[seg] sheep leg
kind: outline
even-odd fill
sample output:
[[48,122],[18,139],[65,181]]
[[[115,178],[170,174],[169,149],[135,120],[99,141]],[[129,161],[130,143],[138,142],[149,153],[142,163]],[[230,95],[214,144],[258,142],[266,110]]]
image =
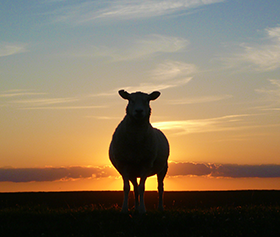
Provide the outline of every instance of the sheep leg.
[[167,168],[165,169],[158,174],[157,173],[158,185],[158,190],[159,198],[158,209],[159,211],[163,211],[164,210],[163,203],[163,199],[164,185],[163,181],[167,171]]
[[130,188],[129,179],[125,177],[123,177],[123,181],[124,185],[123,184],[124,196],[123,203],[121,212],[126,213],[128,212],[128,197],[130,190]]
[[138,187],[140,198],[140,202],[139,211],[140,213],[144,213],[146,212],[144,200],[145,183],[145,182],[147,178],[146,176],[143,177],[141,177],[139,186]]
[[132,179],[129,180],[132,182],[132,183],[134,187],[135,203],[135,211],[138,211],[139,207],[139,197],[138,186],[137,179],[136,177]]

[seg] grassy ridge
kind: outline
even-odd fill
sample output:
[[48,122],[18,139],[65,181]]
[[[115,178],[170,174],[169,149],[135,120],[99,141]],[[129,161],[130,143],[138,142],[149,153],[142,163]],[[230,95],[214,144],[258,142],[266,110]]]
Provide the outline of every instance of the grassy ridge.
[[0,236],[280,236],[280,218],[279,191],[237,191],[233,192],[166,192],[165,197],[166,212],[160,213],[153,209],[157,199],[156,192],[146,192],[147,215],[137,215],[132,211],[128,214],[120,214],[120,207],[123,192],[83,192],[61,193],[28,193],[0,194]]
[[[243,191],[200,191],[168,192],[164,192],[164,203],[167,209],[182,208],[198,208],[224,206],[262,205],[280,205],[280,190],[247,190]],[[13,207],[17,205],[21,206],[26,205],[34,206],[39,205],[45,205],[49,207],[77,207],[95,204],[108,208],[114,205],[121,206],[123,198],[123,191],[85,191],[83,192],[42,192],[10,193],[0,193],[0,208],[5,207]],[[152,210],[156,208],[158,195],[156,191],[145,191],[145,201],[147,209]],[[132,192],[130,192],[129,201],[131,208],[134,202]]]

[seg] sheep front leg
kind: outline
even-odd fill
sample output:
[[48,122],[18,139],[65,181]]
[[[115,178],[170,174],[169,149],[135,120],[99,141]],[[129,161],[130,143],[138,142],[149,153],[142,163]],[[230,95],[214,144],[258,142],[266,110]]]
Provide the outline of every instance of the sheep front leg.
[[164,210],[163,203],[163,199],[164,185],[163,181],[165,177],[167,170],[167,165],[166,168],[164,170],[157,174],[158,186],[158,192],[159,198],[158,209],[159,211],[163,211]]
[[123,177],[123,181],[124,185],[123,184],[124,196],[123,203],[121,212],[126,213],[128,212],[128,196],[130,191],[130,187],[129,180],[128,178]]
[[139,207],[139,202],[138,197],[139,199],[138,187],[137,178],[133,178],[132,180],[131,178],[131,181],[134,187],[135,204],[135,211],[138,211]]
[[139,187],[140,202],[139,211],[140,213],[144,213],[146,212],[144,200],[145,183],[145,182],[147,178],[148,177],[141,177],[139,186],[138,189]]
[[159,211],[163,211],[164,210],[163,203],[163,194],[164,190],[163,185],[163,179],[161,179],[158,175],[158,193],[159,197],[158,208]]

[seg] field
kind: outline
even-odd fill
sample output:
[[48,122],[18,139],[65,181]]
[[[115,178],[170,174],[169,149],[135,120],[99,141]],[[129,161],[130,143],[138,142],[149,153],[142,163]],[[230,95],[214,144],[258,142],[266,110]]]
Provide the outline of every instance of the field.
[[133,195],[131,191],[130,200],[131,211],[127,214],[120,214],[123,192],[82,192],[18,193],[0,193],[0,236],[127,236],[211,236],[280,236],[280,191],[253,191],[246,191],[165,192],[165,211],[161,213],[156,210],[157,198],[157,192],[145,192],[147,214],[141,215],[133,212]]

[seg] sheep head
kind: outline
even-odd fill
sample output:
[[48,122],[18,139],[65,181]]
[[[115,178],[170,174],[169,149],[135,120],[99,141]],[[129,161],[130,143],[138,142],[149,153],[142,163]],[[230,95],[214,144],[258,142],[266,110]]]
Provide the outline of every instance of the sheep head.
[[156,91],[153,92],[149,94],[143,93],[141,92],[129,93],[124,90],[119,90],[119,94],[122,98],[127,100],[129,101],[126,109],[127,115],[137,121],[142,121],[150,117],[151,109],[149,103],[151,100],[155,100],[156,99],[160,96],[160,92]]

